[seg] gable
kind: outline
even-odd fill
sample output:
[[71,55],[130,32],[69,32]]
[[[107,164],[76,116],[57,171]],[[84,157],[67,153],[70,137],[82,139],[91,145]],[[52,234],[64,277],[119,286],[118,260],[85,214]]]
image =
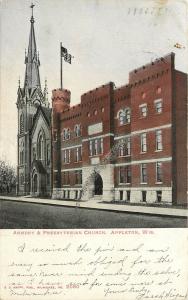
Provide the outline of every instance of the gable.
[[34,123],[31,132],[32,143],[37,142],[38,135],[41,130],[43,130],[45,134],[46,139],[50,139],[51,137],[51,132],[50,127],[44,115],[40,109],[39,109],[36,114],[34,119]]

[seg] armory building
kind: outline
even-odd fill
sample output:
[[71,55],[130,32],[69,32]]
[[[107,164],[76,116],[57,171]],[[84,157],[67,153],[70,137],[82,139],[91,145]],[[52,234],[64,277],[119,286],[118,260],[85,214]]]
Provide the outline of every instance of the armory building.
[[70,102],[71,92],[65,89],[55,89],[52,93],[52,197],[60,199],[100,199],[106,201],[116,200],[121,201],[157,203],[161,202],[179,204],[186,203],[187,199],[187,118],[187,75],[175,69],[174,60],[176,56],[172,53],[134,70],[129,73],[129,83],[117,89],[112,81],[86,93],[81,96],[81,102],[77,105],[71,107]]

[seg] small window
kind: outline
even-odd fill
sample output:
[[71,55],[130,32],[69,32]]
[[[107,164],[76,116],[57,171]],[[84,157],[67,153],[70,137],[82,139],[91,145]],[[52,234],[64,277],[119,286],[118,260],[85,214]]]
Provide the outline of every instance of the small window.
[[102,114],[104,111],[104,107],[102,107],[101,110]]
[[127,201],[130,202],[130,193],[131,193],[129,189],[127,192]]
[[145,99],[146,97],[146,93],[144,91],[142,94],[142,99]]
[[123,192],[124,191],[120,190],[120,200],[123,200]]
[[63,150],[63,162],[66,164],[70,163],[70,149],[68,150]]
[[162,90],[161,87],[157,87],[156,93],[159,94],[160,94]]
[[94,110],[94,115],[97,115],[97,110]]
[[162,183],[162,163],[161,162],[157,162],[156,165],[156,180],[158,183]]
[[145,164],[141,164],[141,183],[147,183],[147,165],[144,163]]
[[76,137],[80,137],[81,135],[81,126],[79,125],[75,125],[75,126],[74,130],[75,134]]
[[147,105],[145,104],[139,106],[140,113],[140,117],[142,117],[142,118],[147,116]]
[[156,202],[160,203],[162,200],[162,191],[156,191]]
[[70,129],[68,127],[66,134],[66,139],[70,139]]
[[90,117],[90,113],[88,111],[87,116],[88,117]]
[[82,147],[77,147],[75,150],[75,162],[78,162],[82,160]]
[[66,129],[63,129],[63,140],[66,140]]
[[146,191],[142,191],[142,202],[146,202],[146,198],[147,192]]
[[156,113],[160,114],[161,112],[162,114],[162,100],[157,100],[153,103],[155,103],[155,109]]
[[141,143],[141,152],[143,153],[147,151],[147,146],[146,133],[143,133],[143,135],[142,133],[140,137],[141,141],[140,139]]
[[161,130],[157,130],[156,133],[156,151],[162,151],[163,150],[162,139],[162,131]]
[[75,184],[82,184],[82,171],[78,170],[76,171],[75,172]]

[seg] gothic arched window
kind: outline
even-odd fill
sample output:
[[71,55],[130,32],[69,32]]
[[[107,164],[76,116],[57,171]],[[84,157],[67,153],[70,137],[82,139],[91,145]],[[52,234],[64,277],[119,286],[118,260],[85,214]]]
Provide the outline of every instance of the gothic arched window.
[[45,149],[44,148],[45,138],[44,133],[40,132],[38,138],[38,142],[37,144],[38,148],[37,146],[38,150],[38,159],[43,160],[44,160],[45,155],[44,152]]
[[125,109],[118,112],[119,125],[123,125],[129,123],[130,123],[130,109],[128,108]]
[[21,135],[24,131],[24,117],[23,112],[20,117],[20,133]]
[[66,139],[70,139],[70,129],[68,128],[67,130]]

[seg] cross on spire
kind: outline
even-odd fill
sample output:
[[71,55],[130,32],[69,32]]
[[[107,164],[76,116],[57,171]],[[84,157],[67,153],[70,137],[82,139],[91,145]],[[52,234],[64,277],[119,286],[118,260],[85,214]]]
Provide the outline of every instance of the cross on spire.
[[34,22],[33,13],[33,9],[35,5],[34,5],[32,2],[30,7],[32,10],[31,22]]

